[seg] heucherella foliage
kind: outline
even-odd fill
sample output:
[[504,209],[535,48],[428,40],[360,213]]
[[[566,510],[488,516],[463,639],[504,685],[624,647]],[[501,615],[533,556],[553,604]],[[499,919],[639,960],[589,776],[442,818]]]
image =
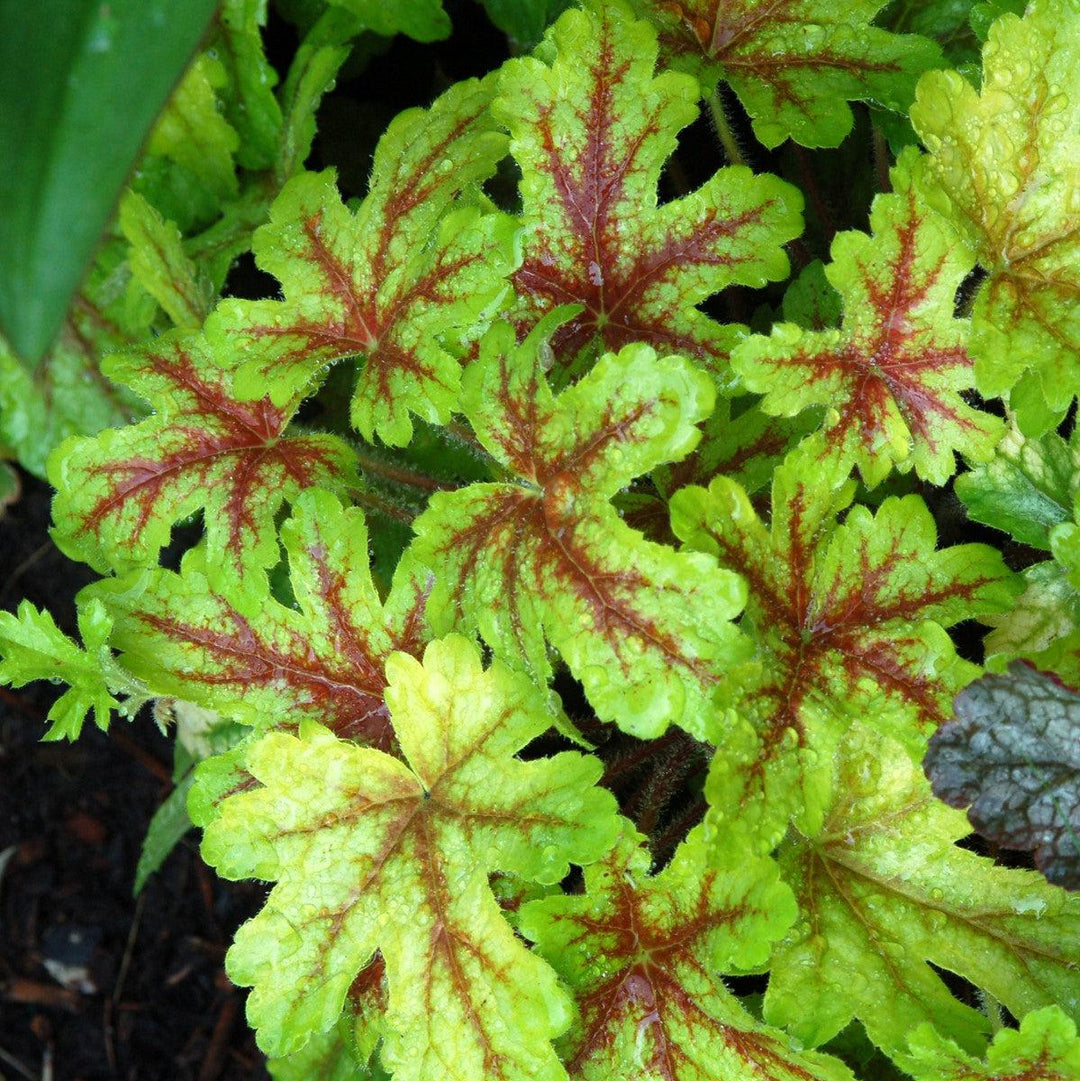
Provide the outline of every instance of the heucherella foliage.
[[[184,758],[139,866],[141,883],[190,820],[222,877],[266,882],[264,907],[238,931],[226,962],[277,1081],[882,1081],[1032,1081],[1073,1077],[1080,1006],[1080,894],[1075,893],[1080,662],[1080,434],[1054,423],[1077,392],[1075,198],[1079,0],[882,4],[875,0],[482,0],[510,43],[483,76],[452,83],[482,8],[421,0],[230,0],[158,126],[53,354],[33,376],[0,351],[0,452],[51,478],[55,542],[104,577],[81,589],[74,619],[27,601],[0,615],[0,683],[63,682],[45,738],[69,738],[153,699],[156,720],[199,717],[217,734]],[[391,66],[450,33],[454,41],[381,137],[334,133]],[[259,28],[290,23],[301,44],[287,69],[266,58]],[[33,557],[0,581],[4,594],[32,578]],[[998,855],[998,843],[1034,852],[1024,871]],[[316,142],[314,108],[336,92]],[[406,51],[376,35],[411,35]]]
[[548,334],[566,314],[558,308],[518,347],[510,325],[495,326],[484,339],[479,360],[467,371],[462,404],[482,444],[507,471],[506,480],[433,495],[427,511],[417,521],[417,558],[435,568],[435,608],[453,619],[458,608],[465,627],[478,630],[499,656],[526,667],[545,683],[552,671],[544,640],[553,644],[584,687],[596,714],[638,735],[656,736],[672,721],[701,736],[711,696],[726,667],[743,652],[743,643],[730,621],[741,608],[745,593],[738,576],[718,568],[710,555],[677,552],[650,542],[622,522],[609,500],[621,488],[658,464],[682,458],[700,438],[695,425],[713,406],[712,382],[679,357],[659,358],[651,347],[637,343],[603,356],[587,377],[555,397],[543,373]]
[[1080,216],[1080,4],[1073,0],[1033,0],[1023,18],[1008,13],[993,24],[983,55],[982,89],[978,91],[957,72],[932,72],[921,80],[911,118],[931,153],[928,177],[932,195],[964,232],[986,274],[972,312],[977,384],[982,394],[1009,394],[1022,430],[1037,436],[1055,425],[1076,395],[1080,344],[1080,274],[1077,244]]
[[790,137],[806,146],[836,146],[851,129],[853,116],[847,101],[872,99],[904,112],[910,104],[919,74],[938,65],[941,53],[932,42],[914,35],[896,35],[870,24],[883,4],[881,0],[634,0],[635,9],[657,21],[664,50],[678,69],[694,73],[711,89],[721,78],[732,87],[752,119],[755,136],[770,148]]
[[495,110],[511,130],[511,150],[522,171],[524,259],[513,280],[521,298],[513,314],[529,327],[542,314],[563,303],[579,302],[584,310],[557,332],[552,345],[561,366],[595,359],[596,352],[638,342],[690,357],[711,369],[723,369],[728,352],[740,336],[740,327],[721,325],[697,309],[698,304],[731,284],[758,286],[786,275],[789,264],[781,246],[800,233],[802,197],[792,186],[769,174],[755,175],[745,168],[723,168],[696,191],[657,207],[657,188],[662,168],[674,150],[679,131],[697,117],[698,84],[692,78],[669,71],[653,76],[657,55],[656,34],[648,23],[631,20],[618,2],[560,18],[537,57],[508,63],[501,76]]
[[1007,609],[1016,591],[997,552],[978,544],[935,551],[935,525],[920,497],[888,498],[875,512],[855,504],[841,524],[835,517],[850,506],[856,489],[841,456],[827,453],[818,434],[789,454],[773,476],[771,522],[762,523],[739,483],[718,476],[707,489],[688,486],[671,499],[674,532],[692,548],[715,555],[723,568],[736,572],[748,583],[749,597],[742,624],[757,646],[757,657],[727,684],[726,699],[739,713],[741,724],[712,733],[719,746],[709,783],[716,814],[739,818],[739,808],[748,807],[757,839],[771,848],[794,813],[816,824],[829,797],[831,765],[840,737],[854,718],[866,718],[920,754],[925,733],[948,719],[953,696],[978,670],[958,657],[944,628],[966,617]]
[[774,326],[770,338],[755,336],[738,347],[731,361],[746,388],[764,394],[761,408],[770,413],[792,416],[810,406],[828,406],[827,436],[846,464],[854,460],[866,485],[877,485],[896,464],[936,484],[944,484],[955,472],[954,450],[976,461],[988,459],[1001,433],[1001,420],[968,406],[959,393],[973,385],[972,359],[967,351],[968,324],[953,317],[956,291],[974,263],[951,226],[920,199],[911,176],[919,155],[913,150],[905,153],[890,175],[894,192],[877,196],[871,211],[872,236],[859,232],[841,233],[832,244],[832,261],[824,273],[842,298],[843,320],[840,330],[807,331],[787,321]]

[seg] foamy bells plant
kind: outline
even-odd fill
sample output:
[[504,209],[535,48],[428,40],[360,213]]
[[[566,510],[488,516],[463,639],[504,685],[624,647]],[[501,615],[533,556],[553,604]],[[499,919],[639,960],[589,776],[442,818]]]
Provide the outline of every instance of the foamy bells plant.
[[[102,361],[102,378],[133,419],[69,438],[50,454],[56,541],[102,577],[78,595],[81,647],[29,604],[0,616],[0,677],[15,686],[42,677],[70,684],[45,738],[72,737],[149,697],[189,702],[233,726],[184,784],[204,857],[223,877],[273,883],[261,912],[239,929],[226,965],[278,1081],[920,1081],[1080,1077],[1080,709],[1060,684],[984,674],[950,629],[981,620],[998,674],[1025,658],[1064,683],[1080,683],[1076,439],[1057,433],[1080,387],[1080,3],[947,4],[933,0],[882,13],[876,0],[594,2],[560,15],[532,53],[393,119],[375,151],[367,194],[344,203],[332,171],[305,172],[291,159],[244,202],[241,180],[220,191],[225,235],[281,284],[264,300],[220,298],[222,253],[168,218],[169,202],[153,185],[125,205],[126,258],[150,316]],[[866,230],[828,235],[798,183],[750,166],[818,159],[872,130],[879,190],[865,194]],[[690,187],[677,161],[680,134],[708,106],[728,153],[745,159]],[[1047,878],[999,865],[972,841],[967,804],[990,832],[1007,806],[1008,836],[1035,848]],[[443,34],[445,16],[435,3],[380,4],[378,30]],[[990,543],[939,543],[951,483]],[[738,286],[754,328],[717,319],[715,296]],[[1003,786],[976,793],[983,745]]]

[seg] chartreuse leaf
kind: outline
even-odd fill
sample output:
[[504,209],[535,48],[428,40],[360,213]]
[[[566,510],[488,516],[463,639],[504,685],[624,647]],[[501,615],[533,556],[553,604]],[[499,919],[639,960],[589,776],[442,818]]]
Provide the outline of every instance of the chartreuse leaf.
[[6,2],[0,12],[0,97],[6,104],[0,115],[0,206],[0,322],[16,354],[35,366],[56,336],[129,171],[150,128],[195,49],[217,6],[210,0],[41,0],[31,5]]
[[950,225],[920,199],[910,176],[919,153],[908,150],[891,173],[893,192],[875,197],[870,219],[873,236],[855,230],[839,234],[832,244],[832,262],[824,272],[843,299],[843,323],[839,330],[808,331],[785,321],[774,326],[771,336],[754,336],[736,348],[731,364],[748,389],[765,394],[761,408],[770,413],[792,416],[811,406],[829,406],[828,439],[845,463],[855,462],[869,487],[881,482],[895,463],[936,484],[945,484],[955,471],[954,450],[975,461],[987,461],[1003,428],[1000,419],[967,406],[959,392],[973,385],[973,364],[966,347],[969,323],[953,317],[956,290],[974,264]]
[[69,688],[49,710],[48,717],[52,724],[43,738],[47,740],[74,739],[80,734],[87,715],[92,712],[96,727],[106,731],[113,711],[122,709],[116,693],[134,690],[134,682],[121,676],[108,644],[112,622],[103,605],[93,600],[78,607],[78,623],[83,646],[76,644],[57,627],[50,613],[38,610],[25,599],[20,604],[17,614],[0,611],[0,682],[17,688],[36,680],[68,684]]
[[566,1076],[549,1043],[571,1021],[567,1002],[551,969],[517,940],[490,893],[488,873],[500,868],[539,882],[558,882],[572,861],[590,863],[612,846],[618,831],[614,798],[593,786],[602,771],[598,761],[573,752],[524,763],[514,754],[551,723],[543,694],[528,678],[497,663],[484,672],[476,645],[453,635],[428,646],[422,663],[400,652],[387,661],[387,701],[406,764],[379,751],[337,739],[320,725],[304,721],[298,736],[272,731],[248,749],[245,765],[263,787],[229,796],[204,834],[203,855],[228,878],[256,876],[277,881],[262,912],[239,930],[226,965],[237,983],[253,987],[247,1008],[261,1047],[270,1055],[288,1054],[335,1024],[354,978],[378,948],[385,961],[389,987],[382,1061],[398,1081],[429,1079],[552,1081]]
[[1080,899],[1046,883],[1034,872],[1003,868],[954,844],[971,831],[963,815],[935,800],[925,777],[899,744],[859,723],[847,735],[836,762],[835,796],[818,831],[791,839],[778,856],[785,880],[794,889],[801,910],[797,923],[774,953],[764,1010],[767,1021],[786,1026],[795,1038],[810,1046],[829,1039],[856,1015],[874,1042],[894,1057],[904,1052],[910,1032],[925,1020],[969,1052],[982,1053],[987,1018],[956,999],[930,965],[952,971],[988,992],[1016,1016],[1054,1003],[1073,1019],[1080,1014],[1080,989],[1075,966],[1080,954]]
[[875,512],[853,505],[841,525],[834,518],[849,506],[856,487],[840,457],[826,453],[818,434],[790,453],[773,477],[771,524],[761,522],[742,487],[725,477],[716,477],[707,489],[690,486],[671,499],[673,529],[690,547],[717,555],[722,567],[738,572],[748,583],[750,594],[742,624],[757,644],[757,661],[726,684],[725,703],[735,706],[744,721],[727,732],[721,730],[708,788],[714,821],[742,817],[766,848],[778,841],[791,814],[815,830],[828,801],[832,757],[840,737],[854,718],[865,718],[921,756],[925,733],[949,717],[953,696],[978,670],[958,657],[945,629],[960,620],[1007,608],[1018,590],[996,550],[980,545],[961,545],[937,552],[934,520],[920,496],[888,497]]
[[647,342],[661,352],[678,352],[713,368],[722,366],[741,329],[719,325],[695,307],[731,283],[758,287],[788,275],[788,261],[781,245],[800,234],[802,198],[797,190],[772,175],[754,176],[746,167],[721,169],[696,192],[657,207],[657,183],[681,129],[697,117],[698,86],[691,77],[670,72],[653,75],[657,55],[656,32],[645,22],[634,21],[622,2],[610,2],[592,11],[569,10],[554,24],[536,58],[521,58],[504,66],[494,111],[511,129],[511,149],[522,171],[521,189],[526,236],[524,262],[513,278],[520,297],[515,316],[528,324],[557,305],[580,301],[584,311],[560,330],[553,341],[557,361],[569,364],[586,349],[586,359],[632,342]]
[[503,322],[490,329],[465,380],[462,405],[482,444],[508,472],[505,480],[434,494],[425,513],[415,523],[417,557],[436,569],[432,609],[471,631],[477,630],[498,656],[529,669],[542,683],[551,674],[545,639],[556,648],[585,689],[596,714],[639,736],[656,736],[672,721],[702,735],[712,692],[728,665],[743,653],[743,642],[729,622],[740,610],[745,593],[738,575],[718,569],[712,556],[677,552],[647,541],[623,522],[609,500],[635,477],[689,452],[700,437],[695,425],[713,408],[712,381],[679,357],[658,358],[649,345],[631,345],[602,358],[587,376],[555,398],[543,377],[546,335],[565,313],[557,309],[518,347],[512,326]]
[[982,835],[1007,848],[1034,852],[1035,863],[1051,882],[1069,889],[1080,890],[1080,695],[1021,662],[1013,662],[1006,675],[985,675],[971,684],[955,699],[956,716],[931,737],[924,767],[937,796],[954,807],[967,808],[970,823]]
[[179,574],[159,569],[94,584],[88,591],[103,602],[115,624],[111,642],[122,654],[125,666],[159,691],[220,711],[244,723],[262,727],[294,725],[305,719],[316,720],[339,735],[387,748],[393,743],[384,698],[386,658],[396,650],[419,655],[429,638],[426,610],[429,586],[427,575],[403,559],[386,602],[381,601],[370,578],[367,529],[361,510],[342,507],[331,494],[313,489],[297,498],[293,517],[282,526],[296,608],[273,599],[264,574],[215,587],[208,579],[208,553],[200,547],[186,554]]
[[444,424],[457,404],[461,367],[442,339],[459,331],[482,327],[509,288],[504,278],[517,262],[515,222],[507,215],[485,212],[479,201],[457,198],[464,189],[489,176],[506,150],[506,139],[488,115],[493,79],[457,83],[428,110],[412,109],[398,115],[377,145],[369,193],[355,214],[343,205],[331,173],[301,174],[287,185],[270,210],[270,222],[256,232],[252,248],[259,265],[282,281],[284,301],[224,301],[208,331],[251,357],[238,376],[238,391],[255,399],[268,392],[276,405],[287,403],[328,363],[353,355],[361,360],[352,406],[352,423],[369,440],[375,432],[387,443],[405,445],[413,432],[409,413]]
[[316,484],[340,489],[354,482],[354,456],[344,441],[329,435],[289,435],[284,432],[301,399],[299,394],[278,408],[269,399],[241,402],[234,395],[232,362],[197,334],[175,332],[162,336],[138,352],[107,358],[105,373],[139,393],[156,412],[138,425],[108,430],[91,439],[74,437],[57,450],[49,465],[49,477],[56,490],[54,539],[64,552],[100,570],[123,570],[155,561],[174,524],[198,509],[203,508],[209,564],[217,574],[236,576],[269,567],[279,558],[272,518],[283,501]]
[[755,136],[768,147],[775,147],[789,137],[806,146],[837,146],[852,128],[851,100],[870,100],[904,113],[912,101],[918,75],[940,63],[940,49],[931,41],[912,35],[895,35],[870,24],[885,0],[679,0],[633,0],[635,10],[649,15],[658,26],[663,49],[673,66],[697,75],[710,90],[721,78],[730,85],[751,117]]
[[722,983],[719,971],[760,966],[767,960],[771,944],[788,930],[796,914],[791,896],[770,860],[758,859],[720,868],[708,865],[700,830],[693,831],[662,872],[649,876],[652,858],[642,838],[627,827],[616,848],[603,860],[585,870],[586,893],[530,902],[521,912],[521,926],[578,1000],[578,1016],[561,1047],[570,1077],[584,1081],[845,1081],[853,1076],[844,1064],[824,1054],[794,1052],[784,1034],[756,1021]]
[[1021,1019],[1019,1030],[1006,1028],[996,1034],[984,1061],[974,1058],[953,1042],[943,1037],[929,1023],[921,1026],[911,1036],[911,1054],[904,1057],[904,1065],[917,1081],[1070,1081],[1080,1075],[1080,1045],[1075,1024],[1058,1008],[1050,1006],[1030,1013]]
[[[1080,182],[1080,6],[1077,0],[1033,0],[1024,19],[1007,13],[994,23],[983,53],[983,76],[981,93],[956,72],[930,72],[921,82],[910,117],[930,152],[928,184],[932,197],[961,226],[988,275],[977,295],[972,314],[976,380],[981,393],[999,396],[1011,390],[1021,429],[1036,435],[1053,427],[1073,398],[1080,380]],[[1018,386],[1024,372],[1033,374]]]

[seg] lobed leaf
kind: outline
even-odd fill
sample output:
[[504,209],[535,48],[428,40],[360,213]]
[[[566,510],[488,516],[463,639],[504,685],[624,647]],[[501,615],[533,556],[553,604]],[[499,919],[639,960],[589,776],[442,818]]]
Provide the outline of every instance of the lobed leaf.
[[657,24],[664,53],[675,68],[693,73],[711,90],[721,78],[731,86],[752,120],[755,135],[766,146],[775,147],[789,137],[805,146],[837,146],[852,128],[853,117],[847,101],[869,99],[897,112],[906,112],[914,95],[915,83],[922,72],[939,65],[941,54],[935,43],[914,35],[898,35],[870,25],[885,0],[679,0],[633,0],[635,10],[650,17]]
[[1080,375],[1080,276],[1077,244],[1080,237],[1080,47],[1080,4],[1075,0],[1033,0],[1024,19],[1008,13],[993,23],[983,54],[982,90],[978,91],[957,72],[932,72],[922,79],[910,117],[930,152],[928,184],[933,198],[961,226],[988,275],[974,302],[972,343],[977,384],[984,395],[1009,393],[1022,431],[1037,435],[1053,427],[1071,403]]
[[732,283],[757,287],[788,275],[788,260],[781,246],[801,233],[802,197],[797,190],[772,175],[755,176],[745,167],[721,169],[697,191],[658,207],[657,184],[680,130],[697,117],[698,86],[692,78],[671,72],[653,75],[657,55],[656,32],[646,23],[633,20],[622,2],[609,2],[589,11],[569,10],[552,27],[536,57],[514,60],[504,66],[493,111],[512,132],[511,150],[520,167],[525,239],[524,261],[512,279],[521,298],[513,314],[526,327],[560,304],[581,303],[584,310],[552,338],[556,360],[563,366],[636,341],[649,344],[662,353],[682,353],[713,370],[724,371],[729,351],[741,335],[740,327],[720,326],[696,307]]
[[677,552],[647,541],[623,522],[608,501],[634,477],[686,454],[699,439],[695,424],[710,412],[713,400],[711,381],[678,357],[659,359],[647,344],[632,345],[605,357],[579,382],[555,398],[544,377],[545,339],[554,321],[550,316],[518,347],[510,324],[499,324],[488,333],[465,381],[462,406],[483,445],[508,472],[505,480],[432,495],[427,511],[415,521],[417,558],[436,570],[432,609],[482,637],[502,659],[527,668],[542,683],[551,675],[545,641],[552,643],[583,686],[597,715],[637,735],[656,736],[672,721],[701,735],[711,696],[726,666],[742,653],[742,641],[728,621],[740,610],[744,593],[737,575],[718,570],[711,556]]
[[1019,1030],[1006,1028],[996,1033],[984,1061],[975,1059],[952,1041],[945,1039],[928,1024],[921,1025],[911,1037],[911,1055],[905,1057],[905,1065],[917,1081],[1069,1081],[1080,1073],[1080,1041],[1077,1037],[1076,1026],[1061,1010],[1051,1006],[1028,1014],[1021,1019]]
[[970,1053],[982,1053],[987,1018],[956,998],[930,964],[951,971],[984,989],[1016,1016],[1056,1003],[1070,1018],[1080,1017],[1080,989],[1074,968],[1080,955],[1080,900],[1044,882],[1035,872],[1005,869],[954,844],[970,831],[962,814],[936,801],[922,773],[898,744],[860,724],[851,728],[836,763],[835,795],[818,832],[795,838],[779,855],[782,871],[800,903],[800,919],[775,952],[764,1011],[768,1022],[787,1026],[795,1038],[811,1046],[828,1039],[857,1016],[874,1042],[895,1057],[904,1053],[909,1033],[925,1021]]
[[78,611],[79,631],[84,644],[80,647],[59,629],[49,612],[39,610],[23,599],[16,613],[0,612],[0,682],[17,688],[36,680],[68,684],[69,688],[51,707],[47,716],[52,723],[43,738],[47,740],[76,739],[80,734],[87,715],[91,713],[98,729],[107,730],[113,710],[120,710],[120,704],[108,679],[108,666],[103,659],[112,657],[108,644],[112,623],[104,607],[95,601],[80,605]]
[[342,507],[331,494],[313,489],[297,497],[293,517],[282,526],[295,606],[283,604],[272,595],[266,575],[252,575],[240,582],[214,584],[207,551],[199,547],[185,555],[179,575],[159,568],[88,587],[116,622],[111,641],[122,653],[125,666],[161,693],[183,698],[263,729],[315,720],[338,735],[388,749],[393,741],[385,701],[385,660],[397,650],[419,655],[429,638],[427,607],[430,584],[425,573],[406,560],[400,565],[388,598],[382,602],[370,577],[367,528],[361,510]]
[[288,184],[271,207],[269,223],[255,233],[253,248],[258,265],[281,280],[284,301],[223,301],[208,328],[210,336],[251,357],[237,375],[238,392],[254,399],[268,392],[276,405],[286,404],[327,364],[351,356],[360,360],[351,411],[352,424],[370,441],[374,433],[391,445],[406,445],[412,434],[411,414],[445,424],[457,403],[461,368],[450,348],[452,337],[481,330],[509,289],[504,277],[517,264],[517,228],[507,215],[485,212],[483,202],[461,194],[489,176],[505,153],[507,142],[488,115],[494,80],[457,83],[427,110],[411,109],[398,115],[377,145],[369,191],[355,214],[343,205],[331,173],[303,173]]
[[850,505],[855,485],[840,457],[825,452],[821,436],[814,436],[790,453],[773,477],[771,523],[767,527],[758,517],[742,487],[725,477],[716,477],[707,489],[690,486],[671,499],[673,529],[690,547],[716,555],[723,567],[739,573],[749,584],[749,598],[742,623],[757,645],[757,661],[737,673],[723,701],[735,707],[744,721],[713,737],[721,742],[707,786],[715,818],[744,816],[765,848],[779,840],[791,815],[816,824],[828,799],[832,756],[851,720],[864,717],[921,756],[924,734],[950,717],[952,697],[978,670],[958,657],[944,628],[961,620],[1009,608],[1017,590],[997,552],[983,545],[962,545],[935,552],[936,530],[930,511],[918,496],[888,497],[875,513],[856,504],[841,525],[834,518]]
[[723,984],[717,971],[760,964],[794,919],[792,899],[770,861],[758,860],[721,869],[707,865],[700,830],[690,835],[664,870],[650,877],[651,856],[638,835],[626,828],[620,842],[605,859],[585,870],[586,893],[531,902],[521,912],[521,926],[576,997],[580,1013],[561,1045],[570,1077],[584,1081],[811,1081],[844,1081],[853,1077],[848,1069],[831,1056],[793,1051],[783,1033],[757,1022]]
[[93,439],[74,437],[57,450],[49,465],[49,477],[56,490],[54,540],[67,555],[86,561],[98,571],[126,569],[155,562],[174,524],[201,508],[204,516],[209,566],[213,575],[241,577],[272,565],[279,558],[273,519],[282,502],[317,484],[340,490],[354,482],[354,458],[348,446],[335,436],[287,434],[286,429],[299,404],[299,395],[278,407],[267,398],[246,403],[235,398],[231,360],[211,348],[201,336],[177,332],[163,335],[137,353],[107,358],[104,369],[110,377],[132,388],[153,407],[153,415],[135,426],[106,430]]
[[1014,661],[1005,675],[986,675],[970,684],[955,700],[956,716],[932,736],[923,766],[937,796],[956,808],[968,808],[968,820],[980,834],[1007,848],[1033,851],[1036,864],[1052,884],[1080,891],[1080,695],[1025,664]]
[[569,1022],[567,1003],[550,968],[516,939],[488,887],[488,872],[501,869],[542,882],[556,882],[567,873],[569,860],[590,863],[611,846],[618,831],[612,796],[591,786],[600,776],[600,763],[570,751],[545,760],[519,761],[514,753],[550,725],[543,696],[527,678],[496,663],[484,672],[476,646],[456,636],[429,645],[423,663],[397,653],[387,663],[387,701],[407,764],[376,750],[338,740],[320,725],[304,722],[298,736],[270,732],[248,750],[245,765],[263,786],[228,797],[204,835],[204,856],[228,878],[257,876],[278,881],[261,913],[241,928],[226,961],[232,979],[252,988],[247,1012],[268,1055],[286,1055],[335,1024],[355,976],[379,949],[387,965],[388,997],[382,1061],[398,1081],[426,1078],[550,1081],[565,1075],[549,1043]]
[[895,463],[938,485],[946,483],[955,471],[954,450],[977,462],[988,460],[1003,428],[999,419],[966,405],[959,392],[974,385],[973,362],[967,350],[968,323],[954,317],[955,294],[974,263],[949,225],[920,199],[911,176],[919,154],[909,149],[891,173],[893,192],[876,196],[871,212],[872,235],[854,231],[839,234],[832,244],[832,262],[824,272],[843,300],[842,328],[808,331],[786,322],[775,325],[770,336],[753,336],[736,349],[731,362],[748,389],[764,393],[764,411],[791,417],[811,406],[829,406],[828,439],[846,464],[855,461],[867,486],[879,484]]

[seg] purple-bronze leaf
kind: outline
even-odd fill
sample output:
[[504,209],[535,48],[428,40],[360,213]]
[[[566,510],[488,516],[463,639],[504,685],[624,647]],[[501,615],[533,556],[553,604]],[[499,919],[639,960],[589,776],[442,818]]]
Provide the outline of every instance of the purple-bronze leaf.
[[937,796],[955,807],[968,807],[968,818],[977,831],[1006,848],[1033,851],[1036,864],[1050,882],[1072,890],[1080,890],[1080,694],[1022,662],[1013,662],[1007,674],[982,676],[958,695],[955,703],[956,719],[946,724],[932,737],[924,766]]

